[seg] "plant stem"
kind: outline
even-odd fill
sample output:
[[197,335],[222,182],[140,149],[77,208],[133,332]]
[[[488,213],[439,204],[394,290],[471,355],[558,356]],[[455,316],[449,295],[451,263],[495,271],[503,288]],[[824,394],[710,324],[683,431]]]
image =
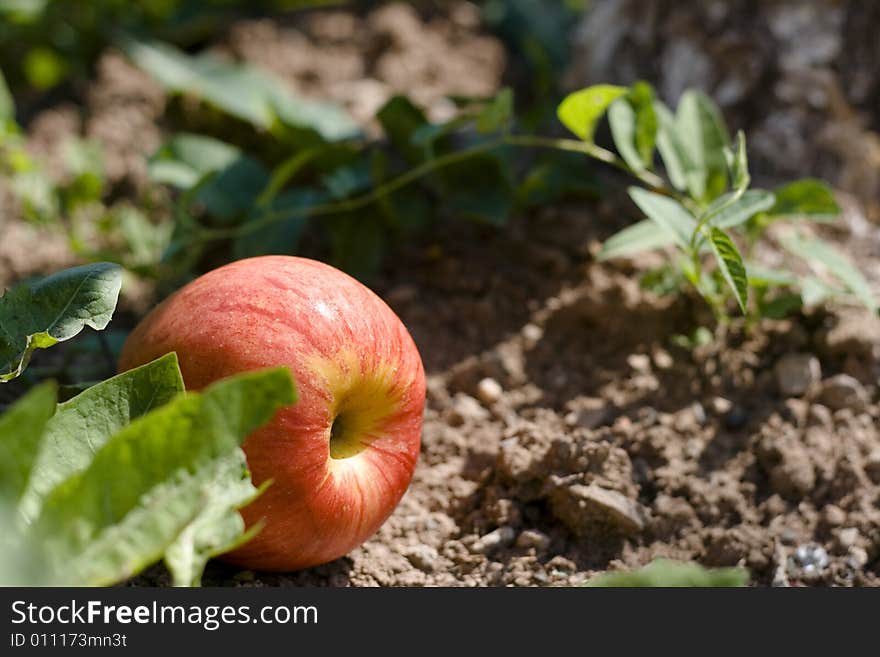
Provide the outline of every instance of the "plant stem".
[[595,144],[571,139],[548,138],[528,135],[506,135],[451,153],[434,158],[415,167],[364,194],[340,201],[281,211],[268,212],[258,219],[239,226],[227,228],[200,228],[193,240],[201,242],[241,237],[283,220],[295,218],[323,216],[358,210],[380,200],[415,181],[440,169],[502,146],[550,148],[581,153],[625,171],[656,191],[672,196],[686,202],[676,191],[670,189],[662,178],[649,171],[636,172],[631,170],[622,159],[612,152]]
[[236,227],[223,229],[200,229],[197,239],[206,241],[231,238],[249,234],[269,225],[285,219],[308,216],[313,217],[353,211],[367,206],[385,197],[422,177],[447,166],[491,150],[505,143],[503,138],[488,141],[453,153],[440,156],[417,166],[410,170],[362,195],[336,202],[289,210],[265,213],[260,219]]
[[582,153],[620,169],[640,180],[654,189],[668,193],[667,186],[662,178],[651,172],[647,171],[638,172],[631,170],[625,161],[614,153],[593,143],[570,139],[554,138],[526,135],[513,135],[505,138],[504,143],[516,146],[551,148],[559,150]]

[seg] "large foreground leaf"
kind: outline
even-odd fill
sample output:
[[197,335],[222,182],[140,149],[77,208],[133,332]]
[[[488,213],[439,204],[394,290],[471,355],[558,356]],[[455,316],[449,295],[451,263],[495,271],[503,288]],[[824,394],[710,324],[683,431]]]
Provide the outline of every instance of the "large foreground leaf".
[[33,389],[26,395],[13,404],[0,418],[0,502],[5,501],[11,506],[23,495],[37,459],[44,428],[55,410],[56,402],[56,390],[53,383],[45,383]]
[[40,449],[21,503],[21,512],[25,518],[32,519],[36,517],[43,499],[54,487],[72,475],[82,471],[88,467],[97,451],[114,435],[135,419],[167,403],[183,391],[183,383],[175,354],[171,353],[152,362],[119,375],[91,387],[68,401],[58,405],[57,412],[47,423]]
[[101,331],[109,323],[116,305],[122,278],[122,268],[110,263],[98,263],[71,268],[36,281],[23,283],[11,289],[0,300],[0,382],[8,381],[20,375],[34,350],[38,348],[46,348],[75,336],[87,325]]
[[274,369],[221,381],[200,394],[189,393],[138,419],[114,435],[96,454],[86,469],[65,480],[48,494],[32,530],[46,550],[50,581],[64,585],[98,585],[118,582],[158,559],[207,508],[214,506],[213,493],[231,470],[238,469],[240,479],[244,479],[245,464],[239,445],[250,432],[270,419],[279,408],[295,401],[295,391],[288,370]]

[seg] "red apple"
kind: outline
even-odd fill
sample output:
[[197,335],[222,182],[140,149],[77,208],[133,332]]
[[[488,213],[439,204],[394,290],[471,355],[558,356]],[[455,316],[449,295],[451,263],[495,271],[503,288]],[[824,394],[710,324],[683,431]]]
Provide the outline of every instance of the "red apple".
[[273,485],[241,512],[247,525],[266,523],[256,537],[224,558],[247,568],[282,571],[303,568],[333,560],[351,551],[375,532],[395,508],[409,484],[419,452],[426,379],[419,353],[403,323],[377,295],[353,278],[326,264],[298,257],[268,256],[234,262],[199,277],[155,308],[135,329],[123,347],[119,367],[125,371],[171,351],[177,352],[186,388],[196,391],[217,380],[240,372],[273,366],[289,366],[298,384],[299,402],[278,412],[272,421],[248,437],[243,446],[255,485],[271,479]]

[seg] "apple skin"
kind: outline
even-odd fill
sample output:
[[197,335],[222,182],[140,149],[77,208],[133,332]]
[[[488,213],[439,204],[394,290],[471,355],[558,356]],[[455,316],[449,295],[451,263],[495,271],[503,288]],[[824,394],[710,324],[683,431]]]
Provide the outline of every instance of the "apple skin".
[[156,307],[131,333],[120,354],[119,371],[130,369],[172,351],[177,352],[186,389],[198,390],[219,379],[246,371],[275,366],[288,366],[296,379],[299,402],[278,412],[271,422],[247,437],[243,446],[255,486],[272,479],[267,491],[240,511],[249,528],[262,521],[265,525],[254,538],[222,559],[255,570],[290,571],[324,563],[346,554],[370,537],[394,510],[411,481],[419,451],[425,396],[425,375],[419,352],[403,323],[381,299],[358,281],[326,264],[299,257],[267,256],[236,261],[197,278]]

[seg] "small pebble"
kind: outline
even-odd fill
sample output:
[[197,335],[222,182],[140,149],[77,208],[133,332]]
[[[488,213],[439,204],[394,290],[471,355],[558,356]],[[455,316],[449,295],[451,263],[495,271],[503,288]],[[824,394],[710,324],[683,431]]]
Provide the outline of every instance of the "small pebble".
[[450,411],[449,422],[452,426],[459,426],[468,421],[478,422],[487,419],[489,415],[488,411],[474,398],[462,393],[457,393],[454,397]]
[[486,377],[480,380],[477,386],[477,395],[480,400],[489,407],[501,399],[503,392],[501,385],[495,379]]
[[793,576],[800,576],[808,578],[814,578],[820,576],[827,567],[829,563],[829,559],[826,551],[822,546],[812,543],[799,545],[794,552],[791,559],[791,568]]
[[544,550],[550,545],[550,538],[545,534],[537,530],[529,529],[521,532],[516,541],[516,546],[520,548],[527,549],[533,548],[539,552]]
[[714,397],[711,402],[712,411],[717,415],[724,415],[732,411],[733,405],[731,401],[722,397]]
[[691,406],[691,410],[693,414],[694,419],[698,425],[702,425],[706,423],[707,418],[705,410],[703,406],[700,402],[694,402]]
[[779,390],[785,396],[801,396],[821,379],[821,367],[817,358],[811,354],[797,353],[791,353],[785,355],[778,360],[774,367],[774,372]]
[[517,533],[510,527],[505,526],[498,528],[479,538],[472,546],[472,551],[485,554],[498,548],[510,544],[514,539]]
[[657,349],[653,355],[653,360],[656,367],[661,370],[667,370],[672,368],[674,364],[672,356],[666,351],[662,349]]
[[865,462],[865,471],[869,478],[876,484],[880,484],[880,448],[875,448],[867,455]]
[[809,409],[808,414],[808,424],[815,425],[830,429],[833,424],[831,412],[827,407],[820,404],[812,404]]
[[651,366],[651,362],[649,356],[642,354],[632,354],[627,357],[627,364],[634,370],[638,372],[645,373],[650,372]]
[[846,513],[839,507],[832,504],[824,506],[823,514],[823,518],[826,524],[832,527],[837,527],[846,522]]
[[856,544],[860,537],[858,529],[854,527],[850,527],[839,530],[837,534],[837,544],[843,549],[848,549]]
[[428,545],[420,544],[421,545],[412,546],[404,550],[403,554],[410,562],[415,567],[425,572],[433,572],[437,569],[440,557],[436,549]]
[[821,402],[832,410],[851,409],[855,411],[862,411],[868,403],[868,395],[861,383],[851,376],[844,374],[839,374],[822,382],[818,397]]
[[529,323],[522,327],[522,334],[528,344],[533,345],[541,340],[543,336],[543,330],[537,325]]
[[854,546],[849,549],[849,556],[848,561],[854,569],[861,569],[867,564],[869,559],[867,551],[863,548],[858,546]]

